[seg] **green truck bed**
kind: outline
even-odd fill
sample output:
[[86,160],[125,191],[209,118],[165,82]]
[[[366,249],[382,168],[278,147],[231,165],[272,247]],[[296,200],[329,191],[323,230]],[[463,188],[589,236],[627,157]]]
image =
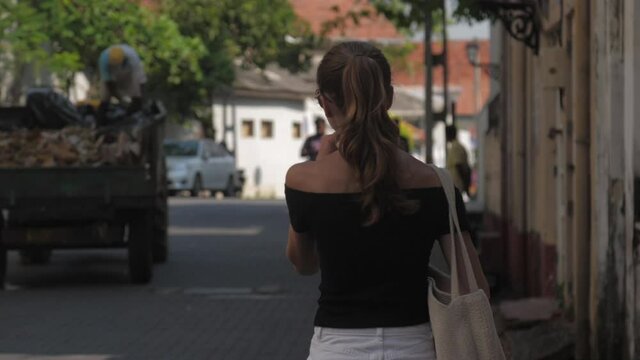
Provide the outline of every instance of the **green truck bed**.
[[141,166],[137,167],[109,167],[75,168],[0,168],[0,208],[7,208],[20,207],[22,203],[35,200],[48,201],[71,201],[85,198],[100,199],[107,203],[116,202],[125,197],[136,197],[155,196],[155,188],[151,175],[146,167]]
[[[154,104],[154,111],[148,123],[140,129],[141,161],[139,165],[124,166],[74,167],[24,167],[0,168],[0,289],[3,288],[7,265],[7,250],[20,250],[24,260],[40,263],[48,261],[52,249],[110,247],[128,247],[129,269],[132,282],[145,283],[151,279],[153,262],[165,262],[168,256],[165,158],[162,149],[165,112],[160,104]],[[19,124],[26,112],[25,108],[0,109],[0,124]]]

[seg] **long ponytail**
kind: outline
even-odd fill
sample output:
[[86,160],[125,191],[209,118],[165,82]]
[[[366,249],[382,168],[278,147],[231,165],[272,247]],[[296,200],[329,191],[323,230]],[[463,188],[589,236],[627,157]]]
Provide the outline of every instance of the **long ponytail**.
[[365,225],[375,223],[388,211],[397,210],[403,212],[410,212],[416,210],[416,204],[405,199],[400,189],[397,179],[398,166],[397,159],[399,132],[397,125],[389,118],[388,111],[392,101],[393,91],[390,81],[390,68],[387,61],[379,50],[370,44],[361,42],[348,42],[336,46],[330,50],[322,61],[318,70],[318,84],[321,91],[331,94],[337,105],[343,111],[345,118],[344,125],[338,131],[338,150],[354,171],[360,183],[362,196],[362,207]]

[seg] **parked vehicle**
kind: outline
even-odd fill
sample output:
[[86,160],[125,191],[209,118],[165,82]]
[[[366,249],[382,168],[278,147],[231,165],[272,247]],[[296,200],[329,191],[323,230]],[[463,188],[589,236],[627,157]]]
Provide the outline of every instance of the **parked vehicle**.
[[[0,290],[3,286],[7,263],[7,250],[19,250],[25,263],[46,263],[53,249],[126,247],[128,251],[130,277],[134,283],[148,283],[152,276],[153,262],[165,262],[168,256],[167,225],[166,174],[162,143],[164,132],[165,111],[160,103],[154,103],[149,113],[144,114],[144,124],[137,128],[141,162],[121,165],[87,166],[12,166],[0,168],[0,282]],[[18,124],[28,117],[28,107],[14,108],[0,108],[0,123]]]
[[197,140],[167,140],[164,144],[164,149],[167,161],[167,185],[170,194],[174,195],[180,191],[189,191],[192,196],[197,196],[202,190],[208,190],[213,192],[222,191],[225,196],[234,196],[242,189],[244,178],[241,173],[235,169],[235,157],[221,145],[209,139],[199,139]]

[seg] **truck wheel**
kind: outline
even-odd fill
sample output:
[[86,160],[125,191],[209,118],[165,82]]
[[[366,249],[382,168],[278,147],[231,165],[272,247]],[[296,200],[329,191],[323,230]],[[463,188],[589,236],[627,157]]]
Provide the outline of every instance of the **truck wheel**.
[[200,174],[197,174],[194,180],[192,189],[190,192],[192,197],[198,197],[202,191],[203,187],[202,178]]
[[129,269],[130,275],[132,282],[139,284],[146,284],[152,279],[152,265],[153,261],[152,252],[153,220],[153,214],[147,212],[133,218],[129,225],[128,255]]
[[168,196],[171,196],[172,191],[167,188],[167,179],[165,162],[162,160],[159,173],[160,180],[158,184],[158,194],[156,197],[156,205],[154,213],[154,227],[152,245],[152,254],[154,263],[166,263],[168,256],[168,202]]
[[155,218],[153,236],[153,242],[152,246],[153,258],[153,263],[164,263],[167,261],[169,248],[168,241],[168,215],[166,197],[159,196],[157,206],[155,210]]
[[51,259],[52,253],[51,249],[28,249],[22,250],[20,252],[21,263],[24,265],[43,265],[49,263]]
[[3,231],[3,224],[4,220],[0,214],[0,290],[5,290],[5,280],[7,268],[7,250],[4,244],[2,235]]
[[166,263],[168,259],[168,245],[167,232],[166,228],[154,228],[154,240],[152,252],[153,252],[153,263]]
[[3,244],[1,243],[2,241],[0,237],[0,290],[4,290],[5,288],[5,280],[7,268],[7,251]]

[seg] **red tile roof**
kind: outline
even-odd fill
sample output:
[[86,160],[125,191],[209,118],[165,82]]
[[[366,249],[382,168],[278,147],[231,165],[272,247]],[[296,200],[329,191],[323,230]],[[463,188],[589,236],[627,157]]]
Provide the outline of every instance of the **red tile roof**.
[[[330,38],[344,38],[364,40],[383,40],[394,39],[399,40],[405,38],[398,31],[392,23],[383,16],[378,16],[375,10],[367,1],[359,0],[290,0],[291,5],[298,16],[309,23],[314,33],[319,34],[321,31],[324,23],[334,20],[340,15],[344,15],[350,10],[356,12],[365,9],[370,11],[372,17],[362,17],[357,26],[352,20],[346,21],[344,31],[336,28],[327,35]],[[332,8],[336,6],[340,9],[337,14]]]
[[[467,41],[449,41],[448,50],[449,92],[459,90],[459,96],[456,103],[456,114],[467,116],[477,114],[486,103],[490,94],[490,79],[487,73],[479,69],[480,75],[477,106],[474,106],[474,67],[469,63],[466,52]],[[393,81],[396,86],[424,86],[424,43],[417,43],[415,49],[408,57],[408,66],[403,66],[396,64],[392,64],[393,70]],[[489,63],[489,40],[479,41],[479,63]],[[434,74],[434,86],[442,87],[444,82],[443,73],[439,68]],[[433,43],[432,48],[435,54],[442,50],[442,43]]]

